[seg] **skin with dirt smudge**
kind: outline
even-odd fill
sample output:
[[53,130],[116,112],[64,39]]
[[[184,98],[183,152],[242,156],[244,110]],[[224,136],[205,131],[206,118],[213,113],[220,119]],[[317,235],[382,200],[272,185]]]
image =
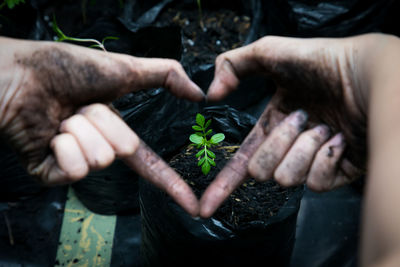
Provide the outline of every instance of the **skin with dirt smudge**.
[[[200,88],[189,79],[179,63],[169,59],[160,59],[140,58],[90,49],[68,44],[45,42],[25,41],[6,38],[0,38],[1,73],[0,82],[0,130],[5,140],[11,143],[27,168],[28,172],[46,184],[62,184],[76,181],[85,177],[89,171],[103,168],[110,164],[116,156],[125,159],[131,167],[146,166],[147,159],[155,163],[148,169],[139,169],[142,175],[169,193],[191,214],[195,216],[198,212],[198,201],[186,183],[149,148],[143,144],[128,126],[106,106],[97,103],[107,104],[128,92],[157,87],[166,87],[176,96],[194,101],[200,101],[205,97]],[[137,148],[140,154],[147,154],[146,159],[134,156]],[[164,174],[153,177],[154,172]]]
[[[236,89],[241,77],[252,74],[263,74],[275,81],[277,88],[276,92],[254,128],[250,133],[233,159],[220,173],[201,198],[202,216],[208,217],[229,194],[250,175],[260,178],[270,172],[277,181],[287,186],[305,182],[313,189],[319,191],[326,191],[350,182],[359,177],[365,172],[366,160],[366,106],[365,99],[369,92],[357,78],[356,72],[363,71],[356,68],[351,55],[359,53],[356,43],[351,38],[338,40],[322,39],[297,40],[293,38],[284,38],[269,36],[261,39],[247,46],[224,53],[217,58],[215,76],[208,92],[208,100],[217,101]],[[308,127],[306,133],[292,127],[290,120],[286,120],[288,114],[300,108],[308,114]],[[285,131],[297,131],[291,142],[285,141]],[[301,169],[305,176],[298,179],[292,171]],[[308,162],[296,160],[303,153],[308,155]],[[268,166],[275,154],[279,158],[273,166]],[[324,142],[326,132],[331,132],[333,136]],[[311,152],[302,151],[302,147],[310,147],[313,142]],[[248,170],[237,172],[238,167],[248,166]],[[291,153],[290,148],[297,146],[297,153]],[[306,143],[296,145],[296,139]],[[277,142],[268,141],[273,135]],[[265,142],[269,142],[265,148],[261,149]],[[284,157],[290,155],[290,160]],[[330,128],[322,131],[326,126]]]

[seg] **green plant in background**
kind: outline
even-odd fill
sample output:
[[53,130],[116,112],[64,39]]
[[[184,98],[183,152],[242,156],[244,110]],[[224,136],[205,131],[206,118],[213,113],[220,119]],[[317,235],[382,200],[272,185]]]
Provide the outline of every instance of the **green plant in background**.
[[4,6],[8,5],[6,6],[10,9],[12,9],[17,5],[23,3],[25,3],[25,0],[5,0],[0,4],[0,8],[1,10]]
[[189,137],[190,141],[199,149],[202,149],[196,154],[196,158],[198,158],[198,166],[201,166],[201,169],[204,175],[208,174],[212,166],[216,166],[214,159],[216,158],[215,154],[210,150],[213,146],[221,142],[225,139],[225,134],[221,133],[214,134],[210,139],[207,139],[207,136],[212,134],[212,129],[207,129],[211,123],[211,119],[205,121],[205,117],[198,113],[196,116],[196,121],[197,125],[191,126],[196,132]]
[[56,22],[55,17],[53,17],[53,20],[52,25],[53,29],[57,35],[57,39],[54,41],[60,42],[65,41],[84,42],[88,43],[92,43],[92,45],[88,47],[93,48],[99,48],[103,50],[104,51],[106,51],[104,44],[105,40],[116,40],[120,39],[118,37],[108,36],[104,38],[103,38],[102,42],[99,41],[95,39],[77,38],[66,36],[61,30],[58,26]]
[[205,27],[204,25],[202,11],[201,0],[197,0],[197,3],[199,15],[199,24],[203,31],[204,29],[205,31]]

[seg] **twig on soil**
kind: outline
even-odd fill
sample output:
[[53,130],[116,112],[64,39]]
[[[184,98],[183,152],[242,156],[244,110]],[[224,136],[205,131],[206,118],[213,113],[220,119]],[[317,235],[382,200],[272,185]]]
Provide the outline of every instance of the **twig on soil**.
[[4,217],[8,232],[10,244],[13,246],[14,244],[14,240],[12,232],[11,225],[10,223],[7,215],[6,212],[3,212]]

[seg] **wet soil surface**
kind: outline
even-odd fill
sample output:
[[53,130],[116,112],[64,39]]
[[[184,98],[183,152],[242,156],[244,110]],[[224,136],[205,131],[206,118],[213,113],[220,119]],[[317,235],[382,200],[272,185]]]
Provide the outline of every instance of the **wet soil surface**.
[[251,26],[251,21],[250,17],[243,15],[238,15],[233,11],[228,9],[212,10],[202,10],[202,19],[200,20],[199,12],[196,8],[186,9],[175,7],[168,9],[160,15],[158,20],[160,26],[173,25],[181,27],[182,31],[183,53],[182,61],[189,65],[213,64],[217,55],[223,52],[242,46],[244,43]]
[[[250,178],[231,194],[230,196],[216,212],[214,218],[219,219],[232,229],[236,229],[247,225],[252,222],[257,221],[266,222],[271,217],[275,215],[278,211],[298,188],[284,188],[272,180],[262,183]],[[182,149],[182,151],[171,159],[169,163],[184,179],[190,185],[197,196],[199,198],[225,164],[234,154],[239,147],[238,145],[227,142],[223,142],[220,146],[213,148],[216,157],[215,161],[218,167],[212,167],[211,171],[206,176],[201,172],[201,168],[197,166],[197,159],[195,156],[199,149],[190,145]]]

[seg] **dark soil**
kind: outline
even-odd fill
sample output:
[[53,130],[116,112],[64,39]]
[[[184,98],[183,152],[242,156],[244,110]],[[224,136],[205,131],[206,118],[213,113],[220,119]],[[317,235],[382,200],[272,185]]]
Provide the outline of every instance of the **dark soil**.
[[238,15],[233,11],[228,9],[212,10],[202,10],[202,25],[201,27],[199,12],[196,8],[185,9],[176,7],[177,8],[169,8],[159,16],[160,26],[175,25],[182,28],[183,56],[181,60],[190,66],[197,66],[203,64],[213,64],[217,55],[223,52],[239,47],[243,45],[251,26],[251,21],[250,17],[243,15]]
[[[272,179],[262,183],[250,178],[237,189],[230,196],[217,211],[213,217],[220,220],[233,229],[246,226],[251,222],[259,221],[260,222],[266,222],[271,217],[277,214],[278,210],[283,206],[293,193],[297,192],[298,188],[283,188]],[[199,149],[190,145],[186,147],[177,155],[172,158],[169,163],[184,179],[190,185],[197,196],[199,198],[221,169],[234,154],[239,147],[238,145],[224,142],[219,146],[212,149],[216,155],[215,161],[218,167],[212,167],[211,171],[206,176],[201,172],[201,168],[197,166],[197,160],[195,155]]]

